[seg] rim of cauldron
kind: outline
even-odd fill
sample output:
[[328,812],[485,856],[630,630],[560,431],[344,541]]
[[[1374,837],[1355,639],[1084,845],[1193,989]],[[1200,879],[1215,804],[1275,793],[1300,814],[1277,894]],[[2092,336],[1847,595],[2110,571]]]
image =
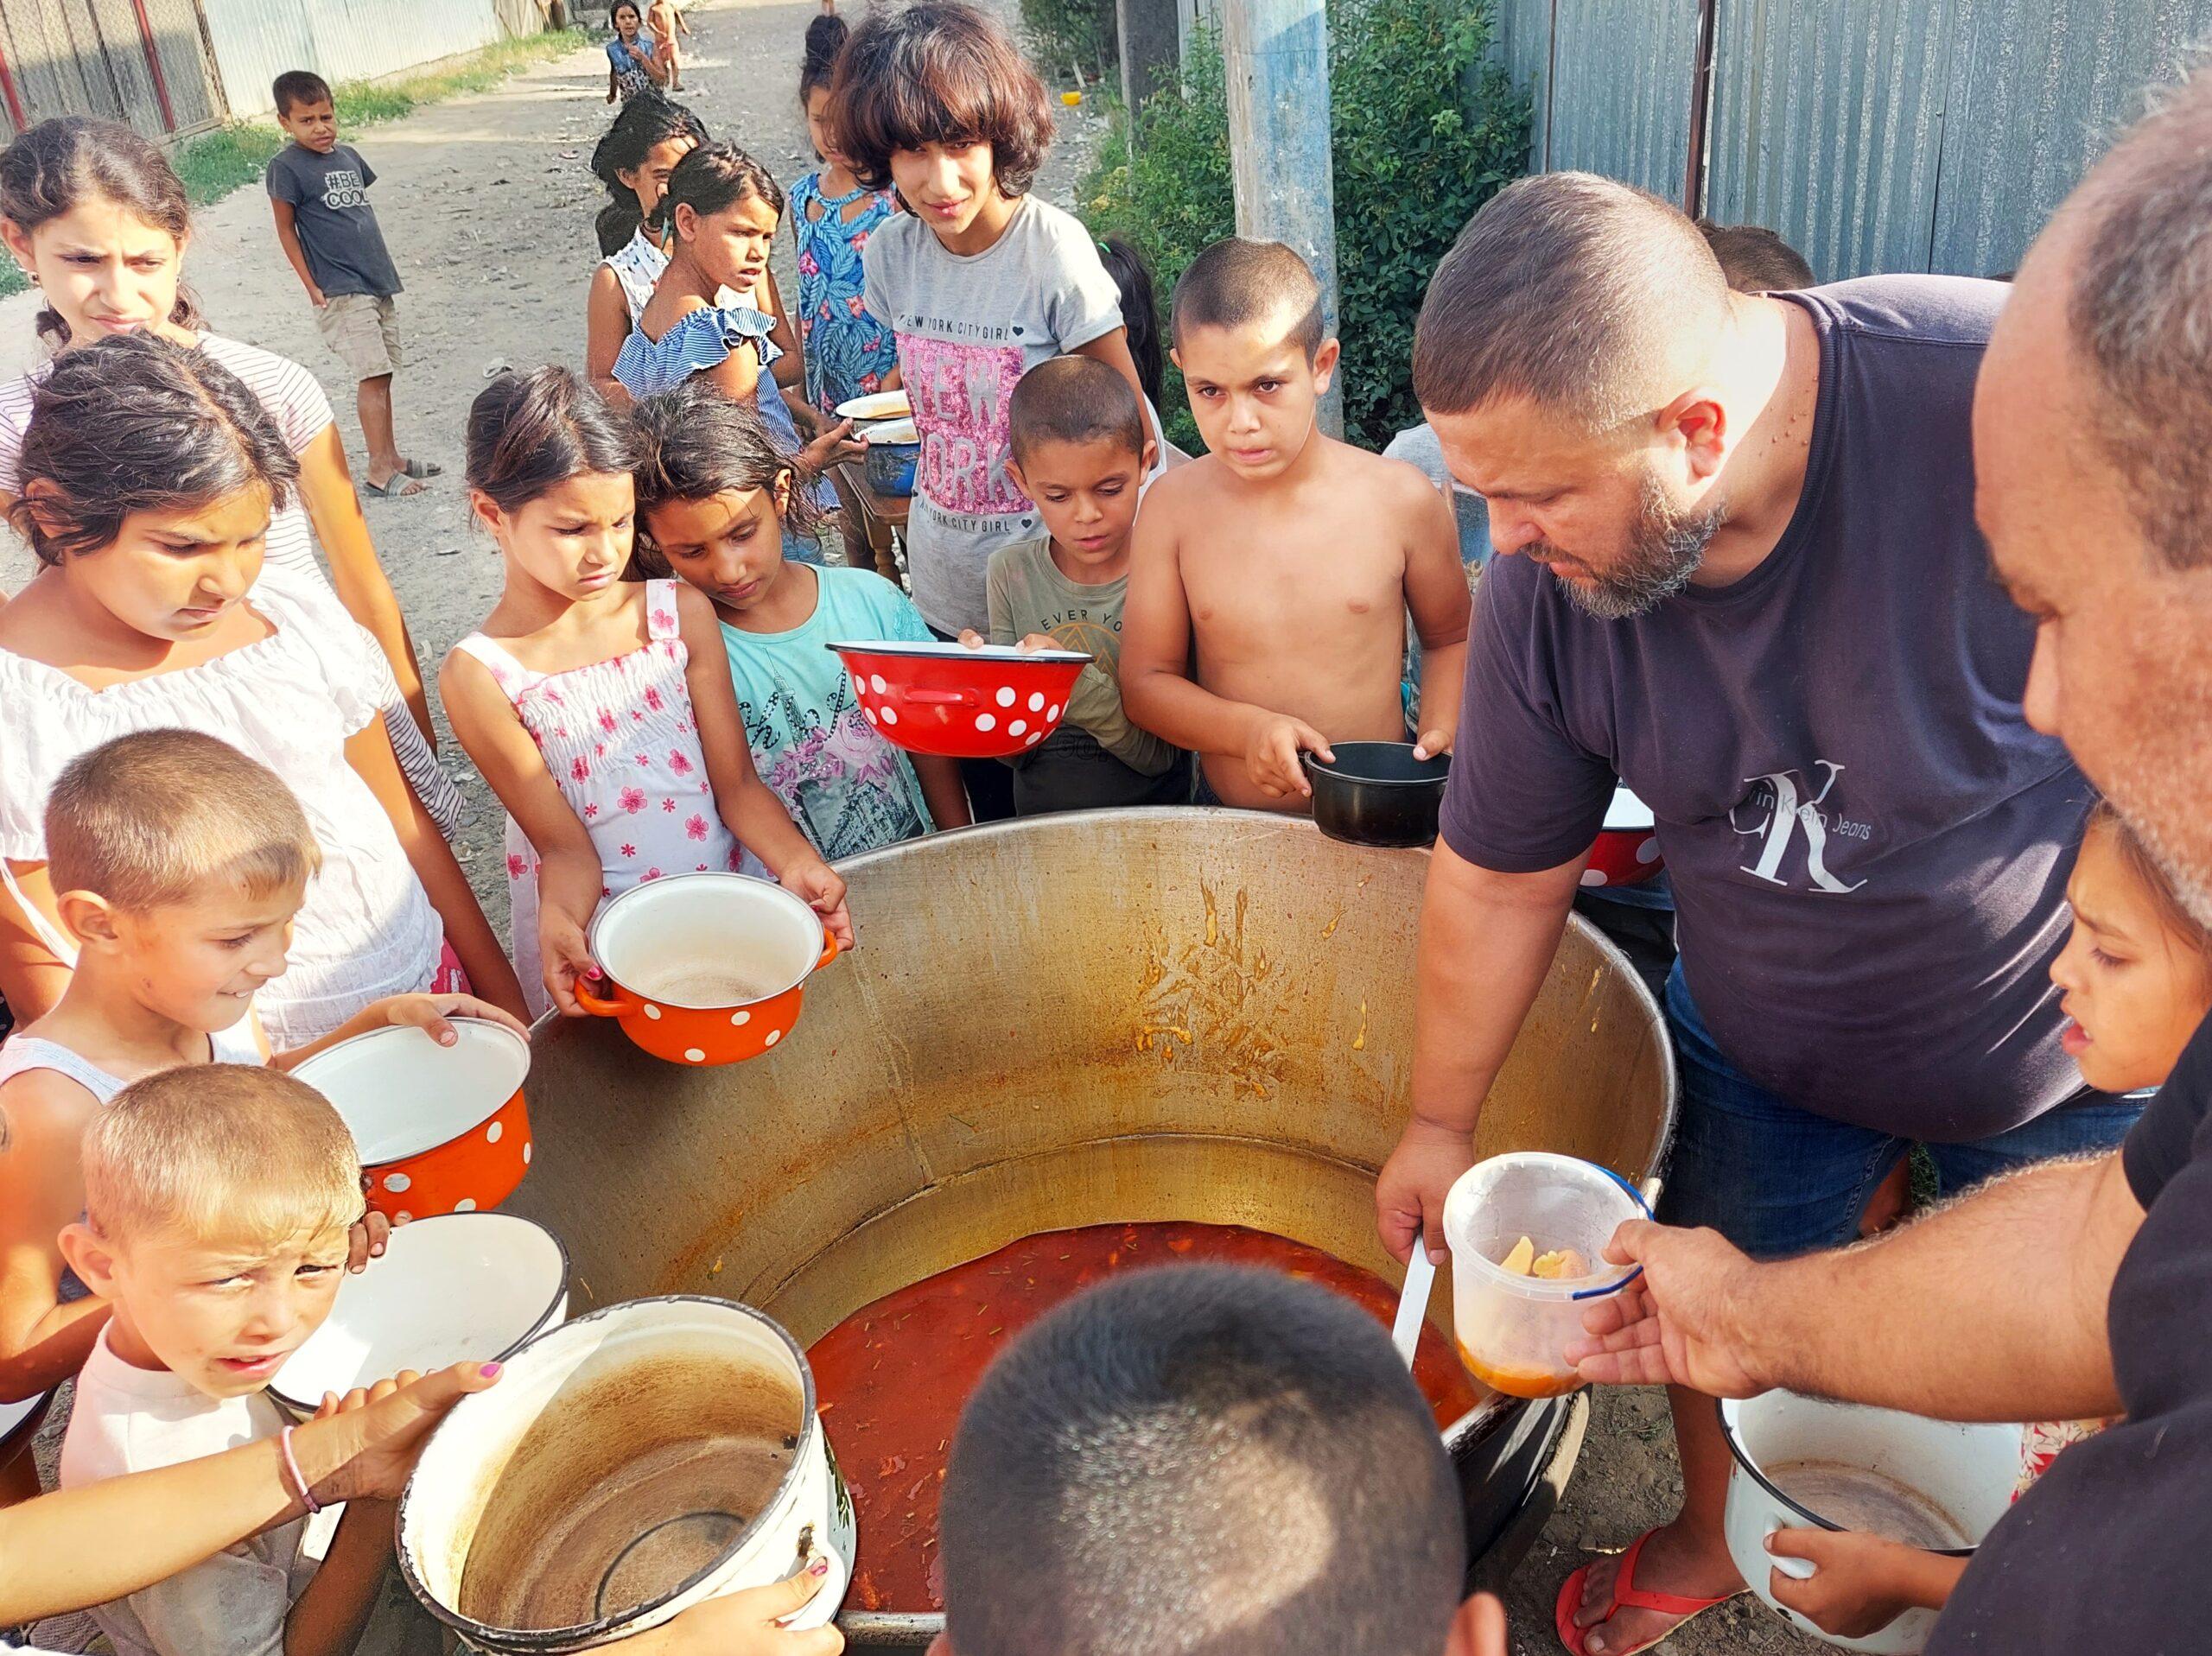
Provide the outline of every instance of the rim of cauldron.
[[[521,1629],[494,1627],[449,1608],[421,1581],[403,1532],[395,1551],[405,1585],[437,1620],[464,1636],[489,1634],[505,1646],[556,1652],[604,1641],[602,1637],[660,1608],[705,1582],[753,1538],[801,1475],[811,1437],[821,1431],[814,1374],[803,1350],[783,1326],[758,1309],[733,1300],[696,1293],[644,1296],[605,1306],[536,1335],[513,1354],[518,1359],[540,1342],[620,1312],[646,1305],[701,1304],[743,1313],[772,1331],[796,1360],[802,1389],[802,1421],[799,1443],[792,1462],[766,1505],[707,1565],[657,1596],[591,1621],[557,1628]],[[474,1399],[491,1393],[466,1396],[435,1430],[443,1431]],[[420,1466],[419,1461],[402,1491],[399,1511],[404,1518]]]

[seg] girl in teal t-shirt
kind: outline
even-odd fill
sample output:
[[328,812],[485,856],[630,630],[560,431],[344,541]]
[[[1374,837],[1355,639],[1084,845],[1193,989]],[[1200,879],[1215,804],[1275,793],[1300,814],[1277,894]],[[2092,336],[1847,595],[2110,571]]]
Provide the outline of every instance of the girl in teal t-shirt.
[[971,820],[955,760],[907,754],[887,742],[863,716],[849,678],[829,643],[847,640],[934,642],[918,611],[893,584],[869,570],[803,564],[783,557],[784,527],[810,530],[817,509],[753,411],[697,378],[638,406],[642,454],[636,476],[641,562],[653,574],[655,562],[702,592],[715,606],[756,769],[826,859],[833,861]]

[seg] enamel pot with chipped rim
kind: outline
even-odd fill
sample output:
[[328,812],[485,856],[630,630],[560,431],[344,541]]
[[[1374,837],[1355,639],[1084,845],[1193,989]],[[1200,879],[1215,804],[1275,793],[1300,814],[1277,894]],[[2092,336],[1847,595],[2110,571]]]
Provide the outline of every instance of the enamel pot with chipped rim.
[[[603,905],[590,927],[588,949],[611,986],[604,996],[579,983],[576,999],[594,1016],[613,1018],[636,1046],[670,1063],[715,1066],[759,1056],[785,1039],[799,1017],[807,980],[836,957],[839,946],[806,902],[770,881],[735,873],[704,872],[670,876],[638,885]],[[758,993],[703,1005],[670,980],[687,965],[709,973],[722,972],[760,987]]]
[[[644,1634],[703,1601],[785,1579],[819,1558],[830,1564],[822,1589],[783,1626],[804,1631],[835,1618],[850,1580],[857,1538],[851,1501],[819,1418],[814,1375],[800,1348],[782,1326],[753,1308],[708,1296],[671,1295],[618,1303],[540,1334],[507,1361],[497,1386],[464,1398],[435,1428],[399,1500],[396,1547],[403,1579],[423,1606],[468,1647],[492,1656],[568,1656]],[[785,1437],[792,1456],[756,1512],[710,1509],[692,1498],[717,1487],[711,1476],[687,1488],[680,1458],[688,1442],[735,1431]],[[501,1581],[569,1570],[590,1614],[562,1626],[524,1627],[485,1619],[468,1578],[472,1562]],[[563,1525],[608,1481],[628,1482],[621,1531],[573,1533]]]

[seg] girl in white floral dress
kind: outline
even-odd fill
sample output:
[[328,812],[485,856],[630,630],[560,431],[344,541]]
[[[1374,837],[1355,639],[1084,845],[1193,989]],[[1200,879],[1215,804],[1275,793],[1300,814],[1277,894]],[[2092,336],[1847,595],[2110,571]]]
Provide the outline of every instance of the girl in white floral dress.
[[842,945],[852,942],[842,885],[753,771],[711,604],[677,581],[626,582],[634,517],[631,435],[620,416],[566,369],[550,367],[495,381],[472,407],[467,442],[473,510],[499,542],[505,565],[505,591],[481,629],[461,641],[442,667],[440,687],[456,735],[505,806],[513,952],[534,1012],[551,1004],[574,1016],[577,979],[596,975],[585,941],[600,903],[662,874],[704,871],[766,872],[814,907]]

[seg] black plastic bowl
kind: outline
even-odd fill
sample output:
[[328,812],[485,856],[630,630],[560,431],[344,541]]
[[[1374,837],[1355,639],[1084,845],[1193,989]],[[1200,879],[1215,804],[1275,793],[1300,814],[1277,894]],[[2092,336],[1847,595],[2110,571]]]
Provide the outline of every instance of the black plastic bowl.
[[1313,789],[1313,809],[1316,826],[1328,836],[1348,843],[1382,847],[1430,846],[1437,836],[1440,809],[1449,770],[1449,756],[1416,759],[1411,743],[1342,742],[1332,744],[1334,764],[1325,764],[1310,753],[1303,758]]

